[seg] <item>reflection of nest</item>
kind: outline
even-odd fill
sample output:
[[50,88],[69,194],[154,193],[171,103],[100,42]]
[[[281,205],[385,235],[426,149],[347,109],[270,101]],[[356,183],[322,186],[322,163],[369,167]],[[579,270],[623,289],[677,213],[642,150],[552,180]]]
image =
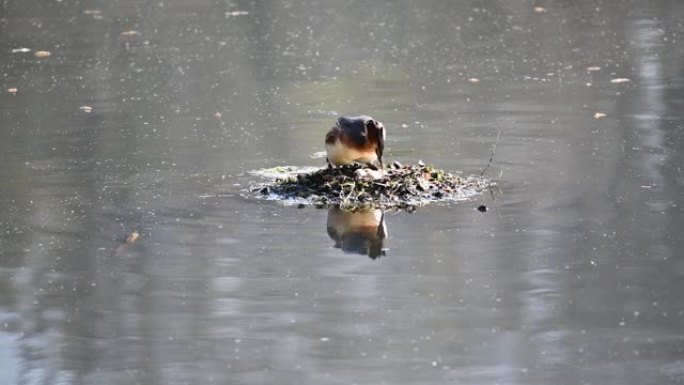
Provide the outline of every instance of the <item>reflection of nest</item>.
[[478,193],[491,185],[488,181],[476,178],[466,178],[425,165],[401,165],[396,162],[385,170],[385,175],[376,179],[358,177],[361,166],[355,165],[334,169],[330,168],[278,179],[274,183],[259,189],[262,195],[273,194],[283,199],[304,199],[318,206],[340,205],[348,209],[367,206],[389,208],[408,208],[428,202],[463,199]]

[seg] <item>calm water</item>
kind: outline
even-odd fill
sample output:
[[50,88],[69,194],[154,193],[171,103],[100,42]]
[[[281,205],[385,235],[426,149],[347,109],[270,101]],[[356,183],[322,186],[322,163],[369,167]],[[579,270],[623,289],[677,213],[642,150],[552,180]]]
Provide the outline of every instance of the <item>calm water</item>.
[[[498,1],[455,4],[451,1],[147,1],[0,1],[0,384],[649,384],[684,383],[684,4],[680,1]],[[372,241],[386,254],[372,260],[370,244],[332,239],[329,227],[347,220],[338,213],[257,201],[242,194],[256,178],[248,171],[280,165],[319,166],[324,134],[339,114],[371,114],[388,127],[388,159],[412,164],[421,159],[442,168],[480,174],[501,131],[489,177],[501,179],[501,189],[458,204],[429,206],[412,213],[370,213],[369,221],[383,217],[387,238]],[[135,229],[141,236],[134,244],[121,243]],[[474,209],[483,203],[490,208],[485,214]],[[33,56],[44,49],[49,57]]]

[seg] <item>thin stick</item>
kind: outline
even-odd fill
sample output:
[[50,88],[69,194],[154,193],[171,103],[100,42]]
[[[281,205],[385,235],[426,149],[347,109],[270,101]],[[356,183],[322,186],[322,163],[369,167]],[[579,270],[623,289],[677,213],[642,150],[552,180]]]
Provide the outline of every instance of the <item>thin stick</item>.
[[492,148],[490,158],[486,166],[483,170],[480,176],[482,178],[490,166],[493,161],[494,155],[495,155],[496,147],[500,138],[502,132],[501,128],[498,134],[497,138]]

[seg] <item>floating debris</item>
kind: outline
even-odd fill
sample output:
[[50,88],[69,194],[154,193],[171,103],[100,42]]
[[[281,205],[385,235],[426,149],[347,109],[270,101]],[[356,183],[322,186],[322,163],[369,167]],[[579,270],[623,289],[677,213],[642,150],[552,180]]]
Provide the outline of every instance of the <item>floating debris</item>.
[[630,79],[626,78],[615,78],[610,80],[611,83],[616,84],[630,82]]
[[222,119],[222,114],[219,112],[215,112],[213,116],[214,116],[215,119],[220,120]]
[[326,158],[327,154],[327,152],[325,151],[317,151],[319,152],[315,152],[309,156],[311,157],[309,158],[317,159]]
[[128,236],[125,241],[126,244],[130,244],[135,242],[139,237],[140,234],[136,231],[132,231]]
[[138,231],[134,230],[127,236],[125,240],[114,249],[112,251],[110,254],[110,257],[116,257],[122,254],[128,247],[139,239],[140,235]]
[[124,37],[128,37],[137,36],[141,35],[141,32],[134,30],[128,30],[120,33],[120,36]]
[[532,8],[535,13],[543,13],[547,12],[546,8],[545,8],[541,6],[536,6]]
[[487,206],[483,204],[483,205],[478,206],[477,209],[479,212],[483,212],[483,213],[488,211],[488,210]]
[[50,56],[51,54],[51,52],[47,51],[37,51],[33,53],[36,58],[46,58]]
[[279,166],[270,168],[252,171],[249,173],[259,176],[271,179],[286,179],[290,177],[296,177],[296,175],[304,173],[312,173],[320,170],[320,167],[304,167],[304,168],[293,166]]
[[97,9],[87,9],[83,11],[84,16],[85,15],[90,16],[95,20],[102,20],[103,18],[102,11]]
[[472,78],[468,78],[467,81],[471,83],[479,83],[480,81],[480,79],[478,78],[474,78],[474,77]]
[[600,119],[603,118],[607,116],[605,113],[601,112],[595,112],[593,116],[595,120],[596,119]]
[[[397,161],[383,171],[369,170],[358,165],[345,166],[335,169],[327,168],[299,174],[292,173],[296,170],[288,167],[278,170],[290,172],[276,177],[273,182],[254,186],[251,190],[257,197],[297,204],[306,203],[321,208],[338,205],[348,210],[372,207],[383,208],[399,208],[409,210],[429,202],[464,200],[495,184],[485,179],[474,177],[463,177],[459,174],[449,173],[428,165],[402,165]],[[275,175],[274,168],[255,172],[261,175]]]
[[31,48],[21,47],[19,48],[12,49],[11,53],[26,53],[31,52]]
[[15,94],[19,91],[18,90],[16,87],[12,87],[7,89],[7,92],[11,94]]
[[86,113],[91,113],[93,109],[91,106],[84,105],[84,106],[79,107],[80,110]]
[[225,17],[241,16],[248,15],[249,15],[249,12],[247,11],[227,11],[229,12],[225,12]]

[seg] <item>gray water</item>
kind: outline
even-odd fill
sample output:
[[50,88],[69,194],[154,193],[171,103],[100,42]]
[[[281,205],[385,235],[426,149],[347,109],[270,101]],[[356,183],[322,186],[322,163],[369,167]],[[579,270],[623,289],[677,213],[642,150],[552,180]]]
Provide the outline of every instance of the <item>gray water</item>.
[[[0,384],[684,384],[684,73],[684,4],[680,1],[446,1],[229,1],[225,0],[103,1],[0,1]],[[500,180],[500,188],[460,203],[425,206],[414,213],[384,212],[386,239],[380,240],[384,255],[371,260],[363,248],[341,248],[328,234],[328,211],[256,200],[244,191],[259,179],[249,171],[283,165],[322,166],[323,136],[339,114],[370,114],[388,127],[387,160],[414,163],[421,160],[444,169],[479,175],[496,145],[494,159],[485,176]],[[123,242],[135,230],[141,235],[133,244]],[[33,56],[44,49],[49,57]]]

